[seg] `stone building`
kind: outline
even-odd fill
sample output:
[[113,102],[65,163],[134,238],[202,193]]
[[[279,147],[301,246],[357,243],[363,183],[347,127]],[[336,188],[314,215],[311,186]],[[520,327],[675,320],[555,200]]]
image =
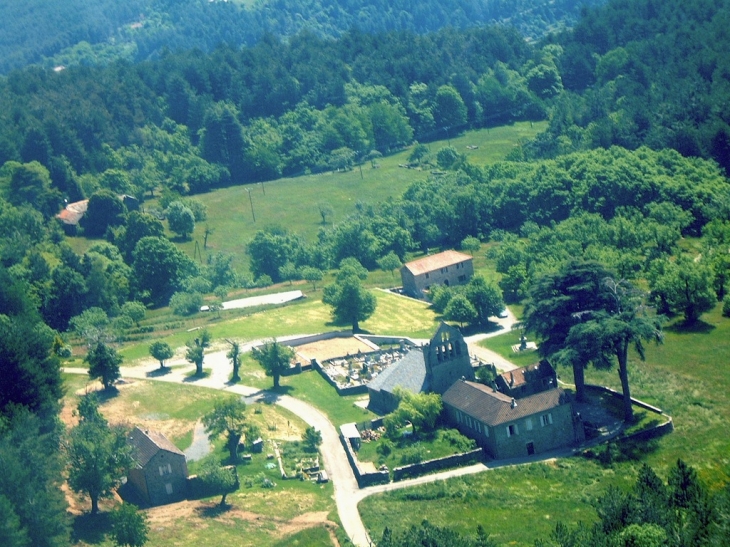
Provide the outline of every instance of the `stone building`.
[[492,387],[465,380],[453,384],[443,395],[443,406],[450,423],[465,435],[476,440],[477,444],[495,459],[522,457],[576,444],[584,440],[583,427],[579,417],[574,411],[568,394],[558,388],[549,389],[518,399],[505,395]]
[[432,285],[441,285],[448,286],[466,284],[474,274],[473,261],[471,256],[453,250],[449,250],[406,263],[400,270],[404,294],[421,299],[425,298],[425,292],[429,290]]
[[467,346],[459,330],[442,322],[434,336],[427,345],[410,349],[406,355],[383,371],[368,384],[369,408],[382,413],[389,413],[397,408],[398,400],[395,394],[395,388],[399,387],[413,393],[432,392],[443,394],[453,383],[462,378],[474,380],[474,373],[471,364]]
[[162,434],[136,427],[129,435],[129,442],[132,447],[132,455],[134,459],[134,464],[127,477],[128,482],[133,486],[146,502],[152,505],[161,505],[183,500],[187,495],[187,483],[188,473],[185,454]]

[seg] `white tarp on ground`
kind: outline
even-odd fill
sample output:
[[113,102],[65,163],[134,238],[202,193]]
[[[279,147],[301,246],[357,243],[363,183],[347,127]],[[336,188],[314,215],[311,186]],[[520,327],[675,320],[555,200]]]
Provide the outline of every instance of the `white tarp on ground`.
[[[305,296],[301,290],[283,292],[246,298],[223,302],[221,307],[226,310],[265,305],[272,305],[281,304],[302,298]],[[209,306],[202,306],[200,311],[209,311]]]

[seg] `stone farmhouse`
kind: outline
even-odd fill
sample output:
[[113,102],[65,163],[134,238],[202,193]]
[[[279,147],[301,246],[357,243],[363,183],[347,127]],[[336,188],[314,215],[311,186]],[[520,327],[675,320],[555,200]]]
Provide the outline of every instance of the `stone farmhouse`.
[[468,255],[452,250],[449,250],[406,263],[400,269],[403,289],[404,294],[421,299],[425,298],[425,292],[429,290],[432,285],[443,285],[447,286],[458,285],[467,283],[474,273],[472,257]]
[[[584,440],[583,422],[574,410],[569,395],[558,387],[551,365],[546,361],[533,365],[503,374],[491,387],[462,379],[454,384],[442,395],[443,405],[449,421],[463,434],[472,438],[495,459],[522,457],[576,444]],[[506,382],[507,394],[497,390],[498,386]]]
[[134,466],[129,472],[127,480],[149,505],[161,505],[179,501],[185,499],[187,495],[187,487],[188,473],[185,455],[170,441],[163,434],[135,427],[127,439],[132,447],[132,455],[134,459]]
[[432,392],[443,394],[453,383],[462,378],[473,380],[474,374],[466,344],[459,330],[442,322],[434,336],[427,345],[410,349],[403,358],[391,365],[372,380],[367,386],[369,395],[369,408],[382,413],[389,413],[397,408],[398,400],[394,392],[397,386],[413,393]]

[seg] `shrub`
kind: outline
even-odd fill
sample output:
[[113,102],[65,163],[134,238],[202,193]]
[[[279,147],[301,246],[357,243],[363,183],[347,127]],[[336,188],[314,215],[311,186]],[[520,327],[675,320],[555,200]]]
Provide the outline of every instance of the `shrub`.
[[453,446],[457,450],[462,453],[472,450],[477,446],[474,440],[468,438],[455,429],[448,429],[441,432],[441,434],[443,439]]
[[722,311],[722,315],[725,317],[730,317],[730,295],[728,295],[724,298],[723,302]]
[[425,458],[426,450],[419,442],[411,447],[405,448],[402,452],[400,459],[401,464],[405,465],[414,464],[422,462]]
[[376,452],[385,459],[392,453],[393,449],[393,443],[387,440],[383,439],[377,447]]
[[202,295],[196,292],[177,292],[170,298],[170,306],[176,316],[177,315],[187,316],[198,312],[203,303],[203,299]]

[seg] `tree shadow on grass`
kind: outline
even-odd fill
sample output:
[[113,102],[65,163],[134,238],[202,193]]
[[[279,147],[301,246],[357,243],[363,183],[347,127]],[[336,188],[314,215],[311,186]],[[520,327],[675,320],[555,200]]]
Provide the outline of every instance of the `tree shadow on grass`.
[[199,517],[204,518],[215,518],[227,512],[234,507],[231,504],[227,503],[221,506],[218,502],[213,505],[203,505],[199,507],[195,510]]
[[87,513],[73,518],[72,527],[72,543],[75,544],[82,542],[91,545],[96,545],[105,542],[106,534],[111,531],[111,521],[108,513],[100,513],[93,515]]
[[210,377],[211,373],[211,369],[204,369],[203,374],[198,374],[195,372],[191,372],[193,373],[187,375],[183,380],[184,383],[190,383],[194,382]]
[[680,334],[706,334],[712,332],[716,327],[713,325],[701,320],[697,320],[692,323],[679,322],[665,328],[665,331]]
[[167,375],[171,373],[171,369],[168,367],[164,367],[162,368],[157,368],[153,370],[146,373],[145,376],[149,378],[158,378]]
[[99,404],[105,403],[115,398],[119,395],[119,391],[116,387],[112,387],[107,389],[101,389],[95,392],[98,400]]

